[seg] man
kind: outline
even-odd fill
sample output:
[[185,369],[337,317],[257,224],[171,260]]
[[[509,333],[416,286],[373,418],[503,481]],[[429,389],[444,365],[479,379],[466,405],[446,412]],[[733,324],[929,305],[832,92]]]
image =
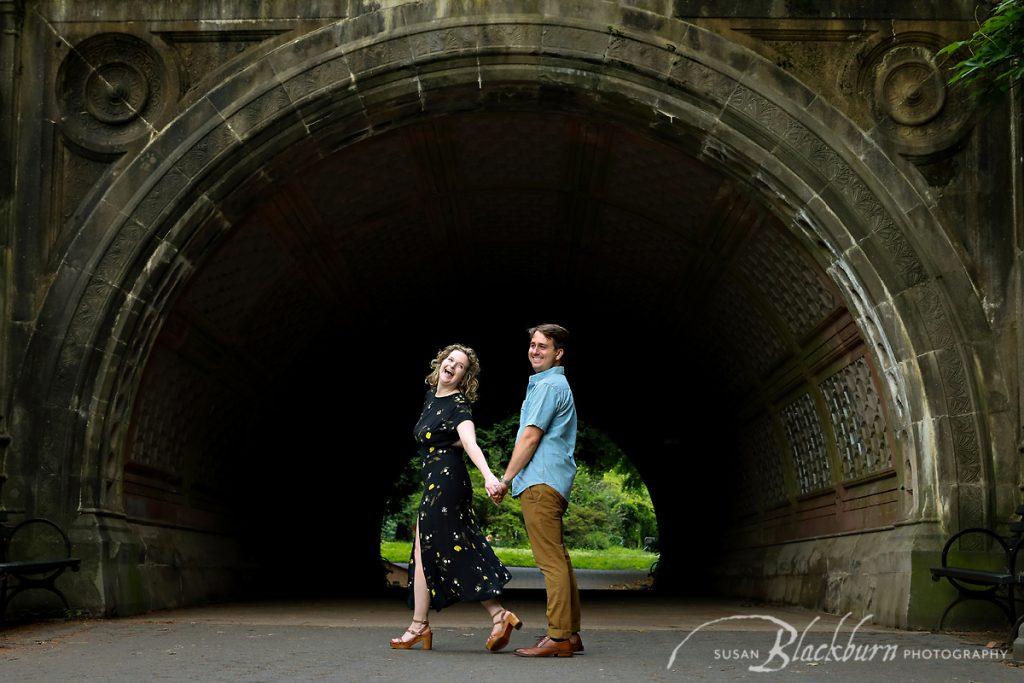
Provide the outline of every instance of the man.
[[576,470],[574,456],[577,422],[573,396],[561,365],[569,335],[565,328],[554,324],[542,324],[529,330],[531,338],[528,357],[535,374],[530,378],[526,398],[521,409],[520,424],[513,453],[504,475],[488,492],[498,503],[511,490],[513,497],[519,498],[528,536],[536,562],[544,577],[547,596],[548,633],[533,647],[516,649],[515,655],[533,657],[569,657],[584,650],[580,634],[580,601],[574,572],[563,538],[563,520]]

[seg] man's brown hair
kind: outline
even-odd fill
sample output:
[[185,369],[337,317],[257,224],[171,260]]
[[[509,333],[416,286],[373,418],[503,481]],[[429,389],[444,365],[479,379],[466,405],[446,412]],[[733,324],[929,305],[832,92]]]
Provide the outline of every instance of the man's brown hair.
[[556,350],[565,348],[568,344],[570,335],[567,329],[559,325],[550,323],[537,325],[528,330],[528,334],[531,338],[535,332],[539,332],[552,340]]

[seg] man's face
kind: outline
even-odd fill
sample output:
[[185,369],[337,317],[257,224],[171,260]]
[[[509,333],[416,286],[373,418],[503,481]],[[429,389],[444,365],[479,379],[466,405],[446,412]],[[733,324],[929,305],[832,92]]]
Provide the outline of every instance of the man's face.
[[528,356],[534,372],[538,373],[549,369],[555,365],[561,360],[564,350],[559,348],[556,352],[553,340],[536,330],[531,338]]

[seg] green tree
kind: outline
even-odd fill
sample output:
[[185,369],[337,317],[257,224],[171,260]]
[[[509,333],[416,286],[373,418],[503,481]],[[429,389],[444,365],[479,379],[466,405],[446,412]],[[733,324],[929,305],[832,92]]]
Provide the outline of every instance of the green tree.
[[[600,430],[581,423],[578,428],[576,454],[578,468],[565,521],[565,542],[571,548],[604,549],[614,546],[642,547],[644,537],[657,535],[657,523],[649,493],[639,474],[623,451]],[[528,540],[523,523],[519,500],[508,496],[500,506],[495,506],[486,494],[480,472],[467,461],[473,488],[472,505],[480,527],[494,545],[508,547],[528,547]],[[396,493],[389,502],[382,529],[382,540],[412,540],[421,495],[418,462],[414,461],[404,470],[396,486]],[[518,429],[518,416],[512,416],[490,427],[477,429],[478,440],[493,472],[500,474],[511,455]]]
[[[642,478],[624,451],[602,431],[582,421],[578,425],[574,457],[578,464],[578,470],[570,496],[570,505],[565,518],[565,540],[568,547],[602,549],[615,545],[642,547],[644,536],[657,536],[657,523],[652,502]],[[522,524],[518,501],[508,497],[500,508],[495,509],[483,493],[474,493],[474,504],[483,529],[495,531],[501,545],[525,546],[528,542]],[[492,470],[499,474],[510,457],[518,430],[518,416],[511,416],[488,428],[478,430],[478,442],[487,455]],[[477,490],[482,486],[482,479],[476,483]]]
[[1024,0],[1002,0],[969,39],[954,42],[941,49],[936,57],[946,57],[963,56],[954,66],[949,81],[950,85],[958,84],[974,88],[975,95],[982,99],[991,99],[1005,93],[1024,76]]
[[605,482],[617,489],[617,514],[620,521],[620,535],[624,547],[643,548],[645,537],[657,537],[657,521],[652,500],[645,486],[638,490],[627,486],[626,476],[616,472],[607,472],[603,476]]
[[[486,493],[482,476],[476,468],[470,465],[470,475],[473,486],[473,508],[482,531],[491,537],[492,544],[507,547],[528,547],[528,541],[522,519],[519,500],[510,496],[506,497],[500,505],[496,506]],[[491,469],[500,472],[495,465]]]
[[566,545],[573,548],[605,549],[613,545],[621,545],[621,519],[618,508],[619,497],[613,487],[606,483],[600,475],[595,475],[587,465],[579,465],[570,495],[570,504],[564,519],[564,537]]

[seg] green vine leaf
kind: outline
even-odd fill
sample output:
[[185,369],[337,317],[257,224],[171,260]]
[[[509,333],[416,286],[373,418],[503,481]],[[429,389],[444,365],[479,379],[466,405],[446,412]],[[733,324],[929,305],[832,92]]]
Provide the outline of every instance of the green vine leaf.
[[975,97],[982,100],[992,100],[1004,95],[1024,76],[1024,0],[1003,0],[969,39],[952,42],[937,52],[936,58],[955,58],[959,54],[967,53],[952,67],[948,81],[951,86],[970,87]]

